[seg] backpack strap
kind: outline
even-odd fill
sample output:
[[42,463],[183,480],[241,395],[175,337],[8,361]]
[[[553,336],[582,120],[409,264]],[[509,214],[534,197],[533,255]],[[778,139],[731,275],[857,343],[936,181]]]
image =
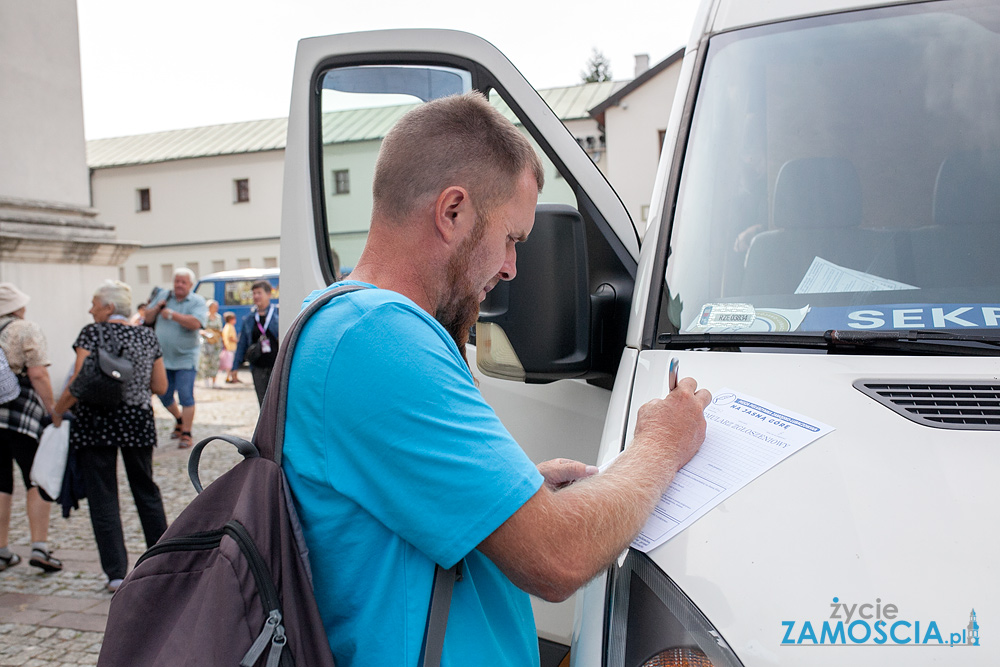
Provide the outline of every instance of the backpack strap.
[[259,453],[256,447],[251,443],[242,438],[230,435],[220,434],[222,435],[211,436],[200,441],[192,450],[189,456],[188,465],[188,471],[189,477],[197,493],[203,492],[203,487],[201,483],[198,469],[203,449],[211,442],[215,440],[222,440],[235,446],[240,454],[246,459],[259,457]]
[[325,291],[298,314],[279,346],[278,352],[256,427],[252,439],[262,457],[271,459],[281,466],[287,407],[287,395],[293,354],[300,334],[306,323],[314,314],[334,298],[340,295],[368,288],[364,285],[342,285],[333,289]]
[[442,655],[445,634],[454,584],[462,578],[462,560],[447,570],[436,564],[427,622],[421,650],[419,667],[439,667]]
[[[342,285],[322,294],[297,315],[280,345],[252,440],[261,457],[272,459],[281,466],[287,406],[287,396],[293,353],[302,330],[309,319],[334,298],[340,295],[369,288],[365,285]],[[445,569],[436,564],[426,628],[420,658],[420,667],[439,667],[443,648],[445,634],[454,584],[462,578],[461,561],[451,568]],[[195,461],[192,482],[196,481],[197,469],[196,453],[200,454],[200,447],[208,443],[202,442],[192,452],[190,461]]]

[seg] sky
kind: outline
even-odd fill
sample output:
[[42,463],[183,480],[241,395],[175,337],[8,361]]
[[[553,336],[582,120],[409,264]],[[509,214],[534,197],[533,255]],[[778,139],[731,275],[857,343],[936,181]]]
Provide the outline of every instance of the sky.
[[496,45],[537,89],[577,84],[595,47],[610,60],[613,79],[632,79],[635,54],[647,53],[653,65],[687,43],[699,0],[579,0],[569,3],[546,0],[506,0],[487,3],[434,0],[356,0],[349,2],[309,0],[77,0],[80,38],[85,134],[87,140],[287,116],[296,45],[300,38],[345,32],[397,28],[448,28],[475,33]]

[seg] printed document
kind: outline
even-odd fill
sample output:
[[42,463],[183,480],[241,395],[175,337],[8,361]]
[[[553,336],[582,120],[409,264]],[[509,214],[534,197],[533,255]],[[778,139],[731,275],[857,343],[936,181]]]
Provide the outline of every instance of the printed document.
[[644,552],[648,552],[676,535],[751,481],[806,445],[835,429],[825,424],[731,389],[722,388],[705,411],[707,426],[705,442],[697,453],[678,473],[659,501],[652,515],[631,546]]
[[794,293],[799,294],[808,294],[842,292],[861,292],[918,289],[914,286],[837,265],[819,257],[814,257],[813,261]]

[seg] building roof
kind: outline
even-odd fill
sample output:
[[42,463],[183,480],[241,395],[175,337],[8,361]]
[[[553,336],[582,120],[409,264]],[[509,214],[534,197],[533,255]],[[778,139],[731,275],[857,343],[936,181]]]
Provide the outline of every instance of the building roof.
[[[287,118],[272,119],[217,125],[87,141],[87,165],[93,169],[153,163],[182,159],[259,152],[285,149]],[[323,114],[323,133],[328,143],[343,143],[381,139],[402,115],[415,105],[391,106],[328,112]],[[593,83],[539,90],[540,95],[562,121],[590,118],[588,110],[627,85],[622,81]],[[516,120],[506,104],[494,93],[490,99],[509,119]]]
[[676,62],[681,61],[686,50],[682,47],[658,63],[607,96],[590,109],[589,114],[603,126],[604,122],[603,114],[608,108],[618,105],[622,99]]

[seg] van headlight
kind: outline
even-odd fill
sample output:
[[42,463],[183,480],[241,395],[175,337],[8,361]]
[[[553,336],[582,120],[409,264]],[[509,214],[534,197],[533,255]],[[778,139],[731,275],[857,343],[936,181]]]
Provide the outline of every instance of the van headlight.
[[620,567],[614,563],[609,574],[609,608],[607,620],[605,666],[610,667],[743,667],[741,663],[727,643],[704,615],[680,589],[647,555],[630,548]]

